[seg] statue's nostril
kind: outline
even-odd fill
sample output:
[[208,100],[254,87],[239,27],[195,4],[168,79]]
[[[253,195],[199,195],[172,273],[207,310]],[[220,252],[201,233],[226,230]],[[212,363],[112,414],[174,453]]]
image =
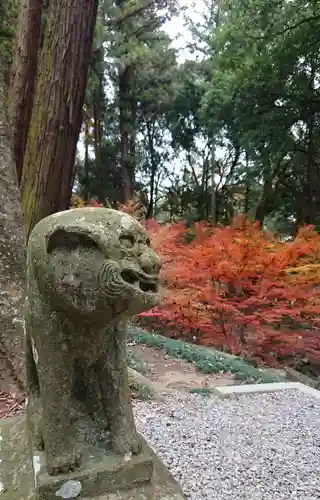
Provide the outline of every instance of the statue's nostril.
[[147,274],[157,274],[159,273],[161,268],[161,264],[159,259],[156,254],[153,255],[148,252],[144,252],[140,257],[140,264],[142,271],[146,273]]
[[157,259],[155,263],[154,262],[154,266],[153,268],[155,273],[159,273],[161,269],[162,265],[160,261],[160,260]]

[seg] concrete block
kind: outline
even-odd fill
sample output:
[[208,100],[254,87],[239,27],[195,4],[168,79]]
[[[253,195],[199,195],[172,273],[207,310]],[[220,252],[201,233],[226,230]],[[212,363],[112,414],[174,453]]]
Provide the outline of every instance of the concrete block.
[[277,383],[254,384],[227,386],[218,386],[213,389],[214,394],[221,398],[226,398],[238,395],[258,393],[274,392],[279,391],[291,389],[295,389],[300,391],[311,396],[319,398],[320,396],[320,391],[310,387],[298,382],[279,382]]

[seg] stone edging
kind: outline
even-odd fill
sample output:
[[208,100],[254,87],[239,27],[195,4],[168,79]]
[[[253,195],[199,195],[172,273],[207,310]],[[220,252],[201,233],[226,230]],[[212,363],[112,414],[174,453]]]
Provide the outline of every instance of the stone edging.
[[238,395],[246,394],[261,393],[274,392],[291,389],[296,389],[307,395],[315,397],[320,399],[320,391],[299,382],[278,382],[276,383],[254,384],[214,387],[212,390],[215,395],[223,399]]

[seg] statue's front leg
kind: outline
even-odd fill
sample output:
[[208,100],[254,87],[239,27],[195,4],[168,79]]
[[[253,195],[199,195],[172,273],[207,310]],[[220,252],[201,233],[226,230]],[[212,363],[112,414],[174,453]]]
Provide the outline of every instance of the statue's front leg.
[[80,369],[76,366],[75,379],[75,393],[76,399],[82,403],[86,414],[90,416],[94,421],[102,434],[109,430],[107,418],[104,411],[104,407],[101,400],[101,394],[99,381],[95,365],[88,365],[88,363],[82,363]]
[[72,362],[68,350],[64,350],[62,344],[57,341],[57,346],[51,335],[51,344],[39,346],[38,353],[39,358],[38,371],[43,412],[42,419],[43,417],[42,426],[44,447],[47,459],[47,467],[49,475],[55,475],[73,470],[81,465],[81,454],[76,445],[74,430],[70,420],[72,376]]
[[101,399],[108,422],[110,433],[111,447],[116,453],[123,454],[129,453],[138,454],[141,450],[141,442],[135,426],[133,413],[128,379],[126,353],[126,334],[125,329],[120,329],[116,327],[108,339],[108,347],[107,352],[103,354],[96,365],[98,374],[101,392]]

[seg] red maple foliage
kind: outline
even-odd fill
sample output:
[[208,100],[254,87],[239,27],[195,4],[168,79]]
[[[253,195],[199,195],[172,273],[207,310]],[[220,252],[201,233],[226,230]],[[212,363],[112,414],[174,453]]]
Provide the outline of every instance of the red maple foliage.
[[164,298],[159,308],[145,314],[161,320],[170,326],[179,326],[185,332],[194,331],[194,341],[208,345],[225,346],[230,352],[275,365],[277,360],[298,355],[320,360],[320,285],[320,236],[310,227],[302,228],[294,241],[284,243],[262,231],[257,224],[250,222],[244,217],[237,217],[229,227],[214,228],[205,223],[197,223],[190,231],[182,223],[163,226],[148,222],[149,230],[154,246],[163,258],[163,283],[165,287]]
[[77,195],[72,195],[71,200],[71,208],[82,208],[86,206],[99,207],[103,207],[103,205],[93,199],[86,202],[84,199]]
[[[249,359],[275,366],[279,360],[305,357],[320,365],[320,236],[310,225],[302,228],[295,239],[289,242],[281,242],[275,236],[260,229],[258,224],[250,222],[245,216],[237,216],[231,225],[226,227],[213,227],[203,221],[188,229],[181,223],[162,225],[153,220],[145,220],[143,207],[136,198],[117,208],[136,217],[144,224],[149,233],[154,247],[161,256],[163,264],[162,278],[163,298],[160,307],[138,316],[150,318],[170,328],[178,335],[190,336],[191,332],[196,343],[225,348],[231,353],[243,355]],[[102,206],[92,200],[90,206]],[[74,205],[83,206],[80,199]]]
[[89,203],[90,206],[98,208],[103,207],[103,205],[98,202],[97,201],[93,199],[93,201],[92,199]]

